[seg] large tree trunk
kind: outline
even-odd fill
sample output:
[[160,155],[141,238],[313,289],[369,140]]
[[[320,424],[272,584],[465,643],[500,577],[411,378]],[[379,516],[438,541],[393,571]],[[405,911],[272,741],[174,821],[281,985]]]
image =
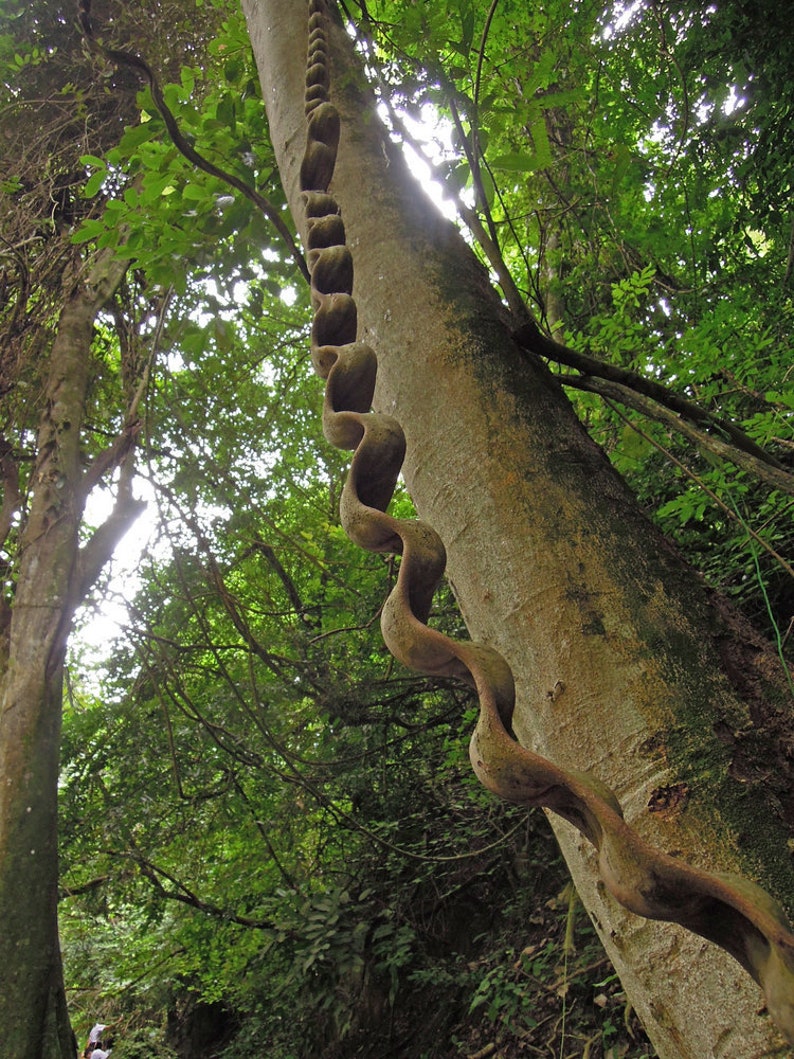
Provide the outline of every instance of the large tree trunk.
[[[0,1052],[15,1059],[74,1059],[75,1043],[66,1008],[57,927],[57,802],[63,674],[67,638],[75,610],[90,580],[81,559],[90,557],[91,570],[96,570],[98,549],[108,558],[119,532],[81,554],[77,535],[85,500],[80,438],[88,388],[92,331],[96,314],[117,287],[128,265],[105,250],[66,287],[65,302],[51,352],[37,445],[37,457],[29,489],[31,501],[20,543],[15,595],[0,646],[0,991]],[[138,511],[136,503],[123,503],[129,519]]]
[[[786,843],[792,818],[791,761],[781,750],[788,689],[773,653],[736,619],[645,520],[632,497],[580,425],[567,399],[543,366],[522,356],[510,336],[510,321],[466,244],[423,198],[374,114],[357,61],[341,30],[333,36],[331,98],[342,113],[342,139],[332,189],[341,208],[353,254],[360,334],[380,355],[375,407],[400,419],[409,444],[404,476],[419,513],[438,530],[448,550],[448,573],[472,636],[497,648],[514,668],[519,698],[514,726],[521,741],[565,767],[591,771],[616,791],[630,823],[655,846],[710,870],[731,871],[755,879],[785,903],[794,896],[794,875]],[[726,953],[677,927],[649,922],[623,912],[597,880],[590,846],[559,818],[553,823],[572,875],[629,995],[662,1059],[750,1058],[781,1046],[780,1034],[762,1012],[758,987]],[[303,104],[307,30],[304,4],[269,0],[243,0],[285,192],[297,225],[304,228],[298,176],[306,138]],[[770,762],[780,771],[773,790],[767,779]]]

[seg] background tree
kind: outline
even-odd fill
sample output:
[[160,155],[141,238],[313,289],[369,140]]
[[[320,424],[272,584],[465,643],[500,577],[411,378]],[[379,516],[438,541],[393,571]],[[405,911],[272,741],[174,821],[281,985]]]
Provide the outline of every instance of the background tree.
[[[3,165],[0,205],[2,213],[0,337],[2,392],[2,544],[3,594],[0,603],[0,861],[0,915],[2,919],[0,1017],[8,1053],[22,1056],[73,1055],[73,1039],[65,1007],[56,921],[57,883],[56,811],[64,656],[73,616],[142,506],[132,493],[133,453],[152,331],[145,320],[158,301],[144,296],[135,281],[124,283],[129,261],[107,248],[77,249],[70,238],[85,216],[102,213],[103,203],[82,201],[80,193],[87,175],[81,156],[105,152],[134,114],[134,99],[123,79],[110,79],[96,89],[77,36],[63,32],[72,19],[56,4],[45,12],[12,3],[4,8],[1,44]],[[82,525],[90,491],[113,477],[109,514],[94,528]],[[32,119],[39,135],[31,137]]]

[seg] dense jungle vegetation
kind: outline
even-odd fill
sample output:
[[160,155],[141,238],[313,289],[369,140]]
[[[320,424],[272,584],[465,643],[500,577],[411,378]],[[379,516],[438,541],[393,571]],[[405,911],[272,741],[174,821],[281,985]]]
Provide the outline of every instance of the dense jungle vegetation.
[[[0,10],[0,434],[3,597],[0,625],[8,625],[28,508],[37,425],[46,398],[46,355],[67,297],[63,277],[103,252],[126,263],[113,297],[95,317],[81,439],[87,503],[80,541],[95,544],[117,513],[113,542],[99,558],[69,642],[59,788],[60,926],[67,999],[79,1038],[96,1019],[113,1025],[118,1059],[150,1055],[181,1057],[535,1056],[640,1059],[654,1055],[571,885],[542,813],[500,804],[478,786],[467,760],[475,699],[456,682],[413,675],[391,660],[380,639],[377,615],[396,571],[393,560],[358,552],[339,527],[337,505],[348,459],[323,442],[319,414],[323,396],[308,359],[309,291],[280,235],[251,201],[183,157],[139,73],[88,48],[69,5],[7,0]],[[774,0],[636,0],[632,3],[502,0],[351,0],[342,6],[395,139],[426,160],[418,178],[465,231],[511,308],[539,320],[553,365],[588,429],[677,548],[790,659],[794,625],[793,508],[794,37],[785,7]],[[104,41],[146,57],[189,144],[257,190],[286,217],[244,19],[234,5],[215,0],[124,5],[109,1],[93,11]],[[443,590],[433,612],[439,628],[464,634],[452,591]],[[396,513],[411,514],[410,496],[400,493]]]

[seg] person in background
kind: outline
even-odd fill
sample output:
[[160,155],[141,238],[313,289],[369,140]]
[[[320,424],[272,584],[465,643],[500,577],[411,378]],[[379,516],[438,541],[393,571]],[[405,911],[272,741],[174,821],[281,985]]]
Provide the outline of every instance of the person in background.
[[[83,1059],[92,1059],[92,1053],[101,1049],[102,1036],[103,1032],[107,1027],[106,1024],[96,1023],[90,1031],[87,1043],[83,1053]],[[102,1057],[97,1058],[102,1059]]]
[[90,1054],[89,1059],[108,1059],[112,1052],[113,1038],[109,1037],[99,1042],[99,1043]]

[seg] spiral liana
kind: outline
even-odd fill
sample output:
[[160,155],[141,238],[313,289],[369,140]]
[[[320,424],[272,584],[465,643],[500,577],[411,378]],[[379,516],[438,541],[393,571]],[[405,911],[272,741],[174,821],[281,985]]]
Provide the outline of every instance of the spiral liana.
[[372,348],[357,340],[357,311],[353,295],[353,262],[338,205],[329,191],[339,143],[340,115],[330,100],[325,0],[310,0],[305,106],[307,122],[307,143],[300,175],[314,316],[310,349],[315,372],[326,381],[322,428],[329,443],[354,452],[341,499],[340,516],[346,533],[360,548],[401,556],[396,583],[383,608],[381,626],[386,646],[402,664],[424,674],[458,678],[474,687],[479,698],[479,718],[470,743],[470,760],[481,783],[510,803],[547,808],[572,823],[595,846],[599,875],[612,896],[625,908],[647,918],[675,922],[729,951],[762,987],[771,1017],[794,1044],[794,937],[782,909],[762,888],[740,877],[707,873],[651,848],[624,820],[615,794],[590,774],[566,771],[518,743],[510,728],[515,699],[512,671],[500,654],[486,645],[452,639],[427,625],[433,595],[446,566],[445,548],[437,533],[422,520],[397,519],[387,513],[405,453],[405,438],[397,419],[372,411],[378,360]]

